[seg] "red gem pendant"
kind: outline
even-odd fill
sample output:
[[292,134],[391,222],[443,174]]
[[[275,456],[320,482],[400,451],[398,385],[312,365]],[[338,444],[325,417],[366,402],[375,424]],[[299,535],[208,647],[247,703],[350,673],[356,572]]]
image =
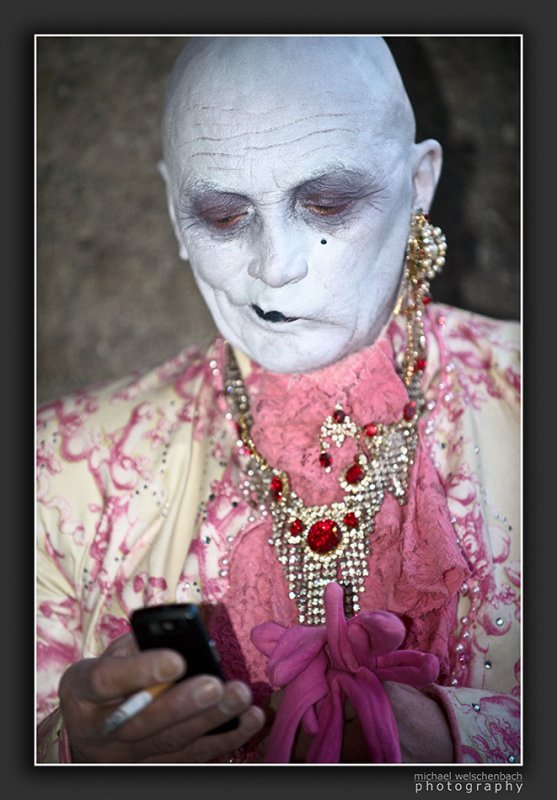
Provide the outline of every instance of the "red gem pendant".
[[304,523],[299,519],[295,519],[289,526],[290,533],[294,536],[299,536],[305,528]]
[[332,416],[333,416],[333,420],[337,423],[341,423],[345,421],[346,416],[345,412],[341,409],[335,409]]
[[411,401],[406,404],[403,410],[403,415],[404,419],[408,421],[412,419],[416,412],[416,405],[415,401]]
[[364,429],[366,436],[371,437],[375,436],[377,433],[378,429],[376,425],[372,423],[366,425]]
[[326,468],[331,466],[332,462],[332,458],[329,452],[322,452],[319,457],[319,462],[322,467]]
[[358,518],[354,512],[347,512],[343,520],[344,524],[349,528],[353,528],[358,527]]
[[364,475],[364,471],[361,465],[357,463],[355,463],[348,469],[345,475],[346,481],[351,484],[357,484],[363,479]]
[[270,492],[272,496],[276,501],[280,501],[282,499],[283,485],[282,480],[278,476],[274,476],[271,481],[269,487]]
[[340,541],[341,535],[337,525],[332,519],[325,519],[317,522],[312,525],[307,536],[307,542],[311,550],[320,554],[325,554],[335,549]]

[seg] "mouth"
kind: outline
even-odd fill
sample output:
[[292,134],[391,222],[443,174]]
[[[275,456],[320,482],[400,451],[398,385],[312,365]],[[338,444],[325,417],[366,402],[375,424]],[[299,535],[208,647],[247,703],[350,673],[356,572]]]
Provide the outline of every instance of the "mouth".
[[293,317],[288,317],[283,314],[279,311],[273,310],[265,312],[258,306],[252,303],[252,308],[260,319],[273,323],[290,322],[296,321],[299,318]]

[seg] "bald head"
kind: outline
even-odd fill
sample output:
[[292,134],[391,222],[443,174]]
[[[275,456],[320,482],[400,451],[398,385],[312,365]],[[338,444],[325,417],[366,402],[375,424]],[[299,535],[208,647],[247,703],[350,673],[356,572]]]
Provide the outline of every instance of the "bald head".
[[328,364],[374,341],[391,312],[400,282],[412,208],[429,208],[440,166],[440,148],[437,142],[415,143],[414,117],[398,71],[385,42],[375,37],[231,37],[196,39],[186,45],[169,78],[163,121],[164,173],[167,186],[169,208],[182,258],[189,260],[197,283],[222,334],[256,361],[276,371],[306,371]]
[[164,159],[168,166],[174,163],[189,120],[198,125],[200,112],[205,109],[208,123],[217,127],[222,113],[238,116],[259,114],[264,110],[279,121],[286,111],[296,107],[319,114],[327,113],[333,120],[342,100],[344,108],[362,116],[365,125],[377,136],[396,138],[406,144],[414,141],[415,131],[414,115],[397,67],[386,43],[379,37],[203,37],[190,40],[178,58],[169,78],[165,100],[162,129]]

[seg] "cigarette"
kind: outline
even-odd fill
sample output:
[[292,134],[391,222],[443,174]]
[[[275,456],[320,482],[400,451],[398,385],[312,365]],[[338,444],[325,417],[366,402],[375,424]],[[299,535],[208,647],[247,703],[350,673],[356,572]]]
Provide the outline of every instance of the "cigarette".
[[102,735],[107,735],[117,730],[127,722],[132,719],[152,703],[154,699],[175,684],[172,682],[166,682],[143,689],[131,696],[123,703],[105,720],[101,730]]

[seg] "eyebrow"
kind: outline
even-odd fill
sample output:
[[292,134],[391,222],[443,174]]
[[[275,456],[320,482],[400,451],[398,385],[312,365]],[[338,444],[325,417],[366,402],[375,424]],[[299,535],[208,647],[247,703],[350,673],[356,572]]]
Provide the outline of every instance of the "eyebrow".
[[186,180],[182,181],[178,194],[176,210],[179,216],[186,215],[192,212],[198,214],[215,206],[222,207],[235,203],[246,202],[246,197],[236,192],[204,179],[197,179],[191,183]]
[[345,168],[321,173],[304,181],[295,188],[296,194],[310,196],[325,193],[337,194],[356,198],[369,189],[370,185],[377,183],[373,176],[359,170]]
[[217,213],[223,216],[227,216],[237,212],[246,205],[247,198],[241,194],[226,192],[221,192],[213,190],[209,190],[203,192],[194,194],[188,198],[189,205],[195,213],[201,215],[213,213]]

